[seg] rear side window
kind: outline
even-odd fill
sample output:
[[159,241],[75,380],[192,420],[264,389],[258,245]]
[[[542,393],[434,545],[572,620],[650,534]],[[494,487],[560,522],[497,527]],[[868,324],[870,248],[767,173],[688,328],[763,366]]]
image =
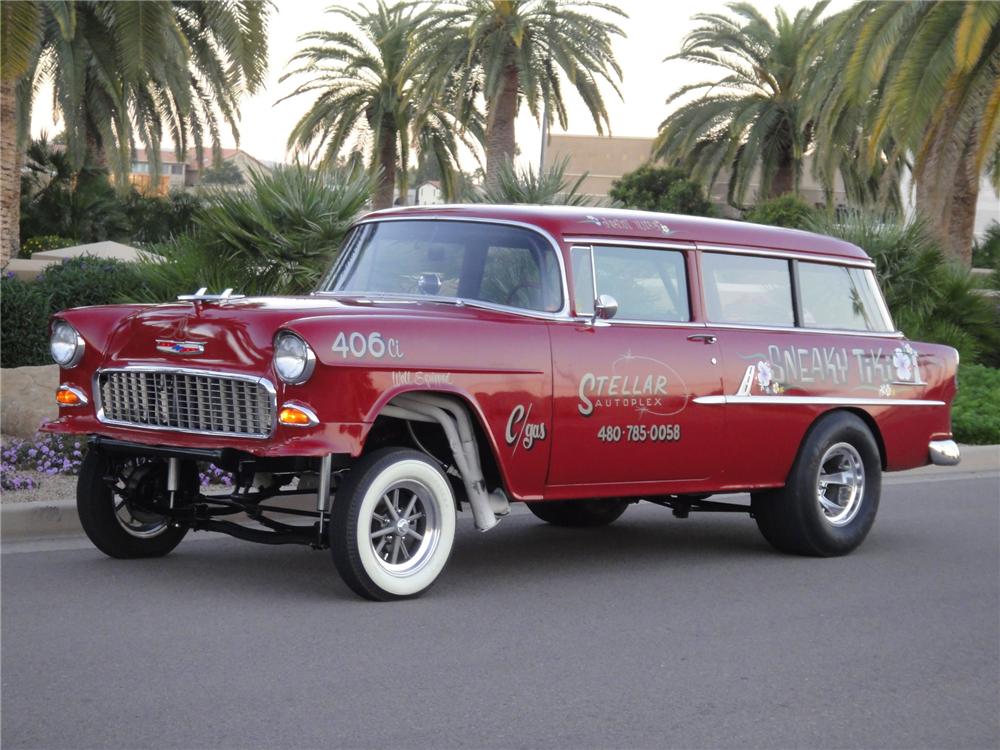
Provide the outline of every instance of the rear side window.
[[793,326],[795,321],[789,261],[759,257],[707,252],[702,254],[702,269],[708,316],[712,322],[722,323]]
[[806,262],[798,262],[798,274],[803,326],[813,328],[839,329],[882,332],[891,331],[891,326],[883,313],[873,275],[870,270],[825,264]]

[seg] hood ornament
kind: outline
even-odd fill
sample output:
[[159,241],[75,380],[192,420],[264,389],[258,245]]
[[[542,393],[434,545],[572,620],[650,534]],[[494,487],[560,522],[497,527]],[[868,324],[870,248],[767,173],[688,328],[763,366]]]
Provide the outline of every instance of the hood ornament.
[[161,352],[180,355],[187,355],[200,354],[204,353],[205,345],[199,342],[183,341],[179,341],[167,339],[156,339],[156,349]]
[[227,288],[220,294],[211,294],[207,293],[207,287],[200,287],[194,294],[180,295],[176,298],[180,301],[190,301],[194,302],[209,301],[224,301],[232,299],[239,299],[245,296],[241,294],[233,294],[233,288]]

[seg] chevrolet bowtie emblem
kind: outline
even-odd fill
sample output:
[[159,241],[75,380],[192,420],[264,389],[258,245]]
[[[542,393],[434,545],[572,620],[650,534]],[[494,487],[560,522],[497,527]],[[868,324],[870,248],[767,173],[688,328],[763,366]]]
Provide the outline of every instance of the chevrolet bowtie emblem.
[[185,355],[200,354],[204,352],[204,344],[196,342],[168,340],[162,339],[156,340],[156,347],[158,351],[172,354]]

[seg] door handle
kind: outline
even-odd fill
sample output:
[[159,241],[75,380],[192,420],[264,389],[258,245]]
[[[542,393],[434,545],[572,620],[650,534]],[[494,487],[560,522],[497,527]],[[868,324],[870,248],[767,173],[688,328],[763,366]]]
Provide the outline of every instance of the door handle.
[[707,334],[692,334],[687,337],[687,340],[692,341],[700,341],[708,345],[714,344],[717,342],[717,338],[715,335]]

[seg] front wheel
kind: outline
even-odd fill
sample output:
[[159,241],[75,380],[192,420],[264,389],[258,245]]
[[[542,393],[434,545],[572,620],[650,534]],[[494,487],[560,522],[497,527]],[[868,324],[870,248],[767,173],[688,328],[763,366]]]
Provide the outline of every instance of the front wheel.
[[[115,460],[95,448],[86,453],[77,482],[77,508],[83,530],[94,545],[108,556],[116,558],[140,558],[164,556],[174,549],[188,532],[187,525],[173,521],[158,509],[167,510],[166,467],[165,462],[133,458]],[[198,481],[192,464],[182,475],[188,484]]]
[[824,418],[813,427],[805,439],[784,488],[752,494],[752,511],[762,534],[774,547],[784,552],[814,556],[834,556],[847,554],[863,541],[873,525],[880,500],[881,468],[879,449],[867,425],[854,414],[838,412]]
[[628,507],[630,501],[618,499],[588,499],[586,500],[572,500],[526,503],[527,507],[535,516],[552,525],[567,527],[596,527],[608,525],[618,519]]
[[364,456],[354,465],[338,488],[333,504],[329,540],[336,568],[347,585],[360,596],[379,601],[407,598],[421,594],[433,584],[447,563],[453,546],[456,526],[456,505],[451,486],[444,474],[421,453],[410,449],[386,448]]

